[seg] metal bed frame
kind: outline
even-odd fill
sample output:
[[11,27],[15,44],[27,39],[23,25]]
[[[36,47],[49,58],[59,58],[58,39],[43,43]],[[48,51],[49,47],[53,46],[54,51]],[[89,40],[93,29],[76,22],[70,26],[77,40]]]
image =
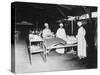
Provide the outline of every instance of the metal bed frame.
[[[47,60],[47,55],[51,50],[52,49],[62,48],[71,47],[77,46],[77,44],[67,44],[63,45],[61,44],[48,46],[48,47],[45,45],[44,40],[30,40],[29,38],[29,54],[30,64],[32,64],[32,59],[31,61],[32,57],[32,53],[34,53],[39,52],[42,57],[43,61],[46,62]],[[42,50],[35,51],[37,50],[32,50],[31,45],[32,47],[32,42],[37,42],[41,45],[39,45],[41,49]]]

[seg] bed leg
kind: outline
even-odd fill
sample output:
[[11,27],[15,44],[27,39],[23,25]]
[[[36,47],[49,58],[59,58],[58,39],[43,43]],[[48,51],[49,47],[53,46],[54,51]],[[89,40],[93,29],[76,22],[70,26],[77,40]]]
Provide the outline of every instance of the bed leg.
[[43,46],[43,48],[44,52],[43,50],[44,62],[48,61],[47,60],[47,51],[45,46]]
[[32,55],[29,50],[29,59],[31,66],[32,64]]
[[44,53],[44,62],[48,61],[47,60],[47,53]]
[[32,66],[32,54],[30,52],[30,63]]
[[44,52],[41,52],[40,54],[44,62],[46,62],[47,56]]

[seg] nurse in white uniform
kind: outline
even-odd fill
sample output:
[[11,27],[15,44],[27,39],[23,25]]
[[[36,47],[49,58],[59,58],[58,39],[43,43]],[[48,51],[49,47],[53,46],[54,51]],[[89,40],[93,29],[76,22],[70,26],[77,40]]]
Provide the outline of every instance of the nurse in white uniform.
[[53,34],[49,28],[49,27],[48,23],[44,23],[45,29],[43,29],[43,37],[44,39],[48,39],[54,36]]
[[78,22],[77,23],[77,24],[79,27],[77,35],[78,43],[78,57],[81,59],[87,57],[86,52],[86,43],[85,36],[86,32],[82,25],[82,22],[80,21]]
[[[64,28],[63,27],[63,23],[60,23],[59,27],[60,26],[60,28],[58,28],[57,32],[56,33],[56,37],[60,38],[64,40],[66,40],[67,36],[66,38],[66,33]],[[59,48],[61,49],[56,49],[56,52],[59,53],[64,54],[64,48]]]

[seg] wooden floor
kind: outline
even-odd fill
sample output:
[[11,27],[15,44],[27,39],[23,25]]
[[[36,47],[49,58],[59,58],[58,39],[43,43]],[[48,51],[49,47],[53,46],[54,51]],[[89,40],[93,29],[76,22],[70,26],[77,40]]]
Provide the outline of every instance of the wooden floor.
[[23,40],[18,40],[20,41],[16,41],[15,54],[15,59],[16,57],[15,62],[16,63],[15,66],[16,73],[23,73],[36,72],[40,72],[55,71],[62,71],[73,70],[86,69],[86,67],[85,63],[81,62],[80,61],[80,60],[76,58],[78,56],[71,54],[65,54],[61,55],[55,52],[57,51],[53,50],[49,53],[47,60],[47,62],[44,62],[40,54],[41,53],[33,54],[32,57],[32,65],[30,64],[28,52],[26,42]]

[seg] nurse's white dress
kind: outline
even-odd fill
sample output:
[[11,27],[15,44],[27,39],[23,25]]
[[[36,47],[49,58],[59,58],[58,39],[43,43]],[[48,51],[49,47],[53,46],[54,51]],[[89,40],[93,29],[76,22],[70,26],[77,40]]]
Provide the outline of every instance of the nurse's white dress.
[[78,55],[79,57],[83,57],[83,58],[87,56],[86,53],[86,43],[85,36],[86,32],[84,28],[82,27],[81,26],[78,30],[78,36],[77,34],[78,42]]
[[48,39],[48,37],[52,35],[52,33],[50,29],[49,28],[45,28],[43,31],[43,38]]
[[[64,40],[66,40],[66,33],[64,28],[59,28],[56,33],[56,37],[60,38]],[[61,49],[56,49],[56,52],[63,54],[64,52],[64,48],[59,48]]]

